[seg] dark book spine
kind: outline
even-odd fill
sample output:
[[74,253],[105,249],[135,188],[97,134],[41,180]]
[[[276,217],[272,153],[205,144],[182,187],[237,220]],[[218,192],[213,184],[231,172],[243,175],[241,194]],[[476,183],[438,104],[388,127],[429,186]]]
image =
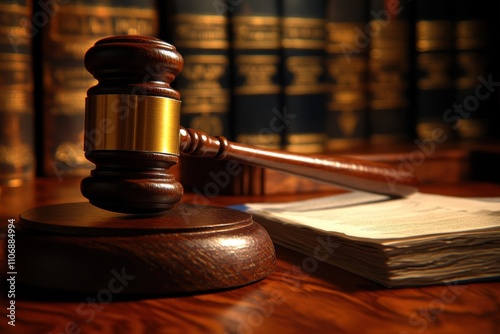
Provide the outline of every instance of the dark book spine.
[[410,139],[411,120],[410,109],[410,26],[409,14],[411,10],[409,1],[398,1],[370,0],[369,26],[364,37],[370,40],[369,63],[370,126],[370,141],[375,144],[397,143],[403,139]]
[[92,165],[85,159],[83,151],[85,97],[87,89],[97,83],[83,66],[83,58],[86,51],[100,38],[111,35],[136,34],[155,36],[158,32],[158,18],[154,1],[129,0],[125,1],[84,0],[80,1],[67,1],[61,5],[37,9],[50,17],[48,25],[43,27],[42,50],[42,61],[44,108],[44,142],[45,149],[44,158],[45,174],[55,175],[59,178],[72,175],[87,175]]
[[325,149],[326,95],[327,91],[325,57],[326,31],[325,26],[325,1],[321,0],[310,2],[299,0],[282,0],[282,30],[284,93],[284,103],[286,110],[286,132],[284,148],[290,151],[304,153],[312,153],[321,152]]
[[31,54],[32,40],[31,32],[25,23],[30,21],[32,13],[32,1],[14,0],[9,1],[1,0],[0,5],[0,81],[1,89],[0,98],[0,185],[17,186],[32,178],[34,174],[35,163],[34,144],[34,109],[33,100],[34,84],[32,72],[32,58]]
[[452,128],[454,123],[446,120],[444,116],[446,110],[453,107],[455,101],[454,80],[455,67],[454,62],[454,29],[453,14],[454,2],[450,0],[435,1],[431,0],[420,0],[415,3],[415,23],[416,69],[417,73],[415,98],[416,110],[417,134],[419,138],[432,140],[438,133],[440,138],[453,138]]
[[230,102],[230,69],[228,23],[227,10],[221,10],[213,1],[183,0],[175,0],[170,2],[164,16],[168,21],[166,29],[166,39],[176,46],[184,59],[184,68],[172,84],[181,94],[182,104],[181,125],[201,130],[211,135],[219,135],[230,136],[229,116]]
[[271,148],[281,148],[282,138],[284,131],[284,116],[286,112],[282,107],[281,64],[281,34],[279,2],[275,0],[256,0],[254,1],[244,1],[236,7],[231,15],[232,54],[233,60],[233,75],[232,96],[234,137],[237,142]]
[[499,107],[498,102],[495,98],[497,94],[492,94],[483,84],[492,73],[491,43],[490,32],[493,28],[489,21],[489,15],[494,9],[489,0],[460,0],[455,2],[455,39],[457,74],[455,81],[456,104],[445,111],[444,118],[451,122],[455,121],[454,126],[458,133],[459,138],[466,140],[483,139],[489,135],[490,125],[488,114]]
[[[207,1],[191,0],[169,0],[162,10],[163,38],[173,44],[184,58],[184,68],[172,83],[173,87],[180,92],[182,104],[181,113],[181,125],[203,131],[210,135],[232,138],[231,128],[230,99],[230,61],[229,12],[234,9],[224,0]],[[208,197],[226,193],[232,193],[233,179],[228,175],[227,183],[220,184],[214,181],[214,176],[227,171],[227,162],[219,160],[182,156],[179,165],[179,178],[185,190],[196,194],[193,201],[201,204]]]
[[368,138],[368,98],[367,94],[368,64],[368,51],[369,41],[366,37],[367,17],[367,4],[365,0],[328,0],[326,13],[327,17],[327,43],[326,48],[327,56],[327,80],[328,84],[326,129],[327,141],[327,150],[332,151],[346,149],[365,144]]

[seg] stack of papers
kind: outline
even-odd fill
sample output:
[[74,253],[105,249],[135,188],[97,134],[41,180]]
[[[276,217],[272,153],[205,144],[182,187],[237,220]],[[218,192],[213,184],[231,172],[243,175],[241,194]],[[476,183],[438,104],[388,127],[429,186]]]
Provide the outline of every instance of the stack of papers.
[[393,199],[386,196],[359,192],[345,194],[298,202],[274,204],[246,204],[247,210],[253,214],[254,220],[266,228],[275,243],[284,246],[377,282],[387,287],[414,286],[489,279],[500,277],[500,198],[472,199],[417,193],[407,198]]

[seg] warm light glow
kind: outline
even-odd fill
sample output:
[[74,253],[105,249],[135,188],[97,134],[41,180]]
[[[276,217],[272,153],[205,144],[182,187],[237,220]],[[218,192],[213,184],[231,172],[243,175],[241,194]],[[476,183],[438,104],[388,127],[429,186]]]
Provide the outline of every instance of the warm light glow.
[[222,246],[227,247],[242,248],[247,247],[247,239],[245,238],[226,238],[220,241],[220,242]]

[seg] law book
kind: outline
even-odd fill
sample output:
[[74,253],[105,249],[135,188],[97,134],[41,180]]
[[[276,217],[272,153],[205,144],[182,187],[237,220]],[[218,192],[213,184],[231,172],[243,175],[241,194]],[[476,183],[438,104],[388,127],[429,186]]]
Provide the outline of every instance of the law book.
[[410,88],[411,84],[410,71],[411,30],[410,25],[411,1],[407,0],[397,1],[370,0],[369,24],[362,37],[370,42],[369,61],[369,68],[370,130],[370,141],[374,144],[384,144],[395,143],[412,138],[412,119],[410,105]]
[[345,150],[360,146],[366,145],[368,141],[368,61],[369,40],[366,36],[368,8],[366,0],[327,0],[326,9],[326,28],[327,32],[326,55],[326,72],[328,88],[326,106],[326,134],[327,138],[326,151],[332,151]]
[[234,138],[237,142],[273,149],[281,149],[288,112],[284,109],[282,97],[282,74],[280,1],[276,0],[254,0],[252,1],[242,1],[230,14],[231,43],[232,51],[232,107],[233,119],[232,123]]
[[[180,122],[183,127],[198,129],[210,135],[232,138],[230,119],[230,109],[231,105],[230,94],[230,62],[229,13],[233,8],[224,0],[205,1],[191,0],[169,0],[160,4],[162,31],[162,38],[175,46],[184,59],[184,66],[182,71],[172,83],[172,87],[180,92],[182,104]],[[204,187],[211,182],[210,172],[217,173],[224,171],[226,167],[226,161],[206,160],[194,157],[181,156],[179,164],[179,178],[186,191],[204,193]],[[217,194],[230,193],[231,185],[217,189]]]
[[326,33],[325,24],[325,0],[318,0],[311,2],[299,0],[282,0],[282,27],[284,111],[286,107],[284,149],[292,152],[303,153],[318,153],[324,151],[326,139],[325,131],[326,115],[326,96],[327,92],[325,56]]
[[387,287],[404,287],[443,284],[454,284],[473,281],[498,279],[500,275],[499,257],[500,243],[499,198],[471,199],[418,193],[402,199],[392,199],[385,196],[358,192],[344,194],[296,202],[273,204],[266,203],[248,204],[244,207],[253,214],[255,221],[264,226],[275,243],[304,254],[303,264],[312,269],[320,260],[376,282]]
[[447,109],[445,117],[452,122],[460,139],[469,141],[489,138],[491,131],[490,124],[492,120],[490,114],[499,107],[497,95],[488,90],[481,80],[489,81],[488,77],[492,75],[492,36],[491,32],[494,28],[490,21],[490,16],[494,9],[490,1],[482,0],[460,0],[454,2],[455,40],[457,75],[455,79],[455,87],[456,105]]
[[181,73],[174,79],[173,87],[180,92],[182,101],[181,120],[181,125],[198,129],[203,131],[210,135],[219,135],[230,136],[229,116],[230,102],[230,71],[228,17],[228,9],[216,6],[219,1],[172,0],[167,2],[167,6],[162,14],[166,24],[165,39],[173,44],[184,58],[184,67]]
[[[83,150],[85,98],[87,89],[98,83],[85,69],[83,65],[84,54],[98,39],[112,35],[137,34],[154,36],[158,35],[158,14],[154,0],[141,1],[137,0],[70,0],[59,3],[47,4],[40,1],[34,11],[47,18],[47,24],[39,28],[42,32],[41,73],[43,80],[40,94],[43,98],[43,107],[40,111],[43,117],[44,163],[44,174],[56,176],[60,179],[69,176],[79,176],[88,174],[93,165],[85,159]],[[93,134],[98,141],[99,134]]]
[[32,36],[28,26],[22,23],[28,21],[32,14],[32,1],[18,0],[1,0],[0,5],[0,148],[0,186],[19,186],[34,177],[35,165],[34,132],[34,106],[33,102],[34,82],[32,72]]
[[415,58],[417,75],[415,96],[416,114],[416,130],[418,138],[431,140],[436,133],[444,134],[450,141],[454,136],[453,128],[456,122],[445,115],[446,110],[453,108],[455,101],[454,80],[456,71],[454,57],[455,48],[454,43],[454,1],[450,0],[437,1],[427,0],[415,2],[415,48],[416,54]]

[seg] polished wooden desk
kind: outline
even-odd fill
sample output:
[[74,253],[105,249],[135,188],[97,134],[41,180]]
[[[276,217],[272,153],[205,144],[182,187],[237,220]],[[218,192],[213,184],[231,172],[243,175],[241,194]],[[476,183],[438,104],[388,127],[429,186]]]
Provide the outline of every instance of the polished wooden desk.
[[[16,288],[16,327],[9,326],[6,314],[7,300],[5,290],[1,293],[0,333],[135,333],[235,333],[239,334],[262,333],[457,333],[500,333],[500,281],[458,285],[454,284],[419,288],[387,289],[377,284],[334,267],[321,263],[308,273],[302,266],[305,256],[277,246],[278,268],[269,278],[251,285],[230,290],[194,295],[167,297],[163,296],[133,297],[114,294],[111,301],[97,298],[100,294],[73,295],[63,291],[43,291],[21,287]],[[4,233],[8,218],[16,218],[21,211],[32,207],[49,204],[84,200],[79,191],[79,180],[65,179],[61,182],[55,179],[39,179],[21,188],[3,189],[0,198],[0,222]],[[421,191],[458,196],[500,196],[500,185],[484,183],[469,183],[458,186],[424,186]],[[209,202],[214,205],[225,205],[253,201],[274,201],[295,200],[309,196],[260,197],[216,197]],[[195,198],[187,194],[183,201],[188,202]],[[6,265],[2,262],[0,273],[5,273]]]

